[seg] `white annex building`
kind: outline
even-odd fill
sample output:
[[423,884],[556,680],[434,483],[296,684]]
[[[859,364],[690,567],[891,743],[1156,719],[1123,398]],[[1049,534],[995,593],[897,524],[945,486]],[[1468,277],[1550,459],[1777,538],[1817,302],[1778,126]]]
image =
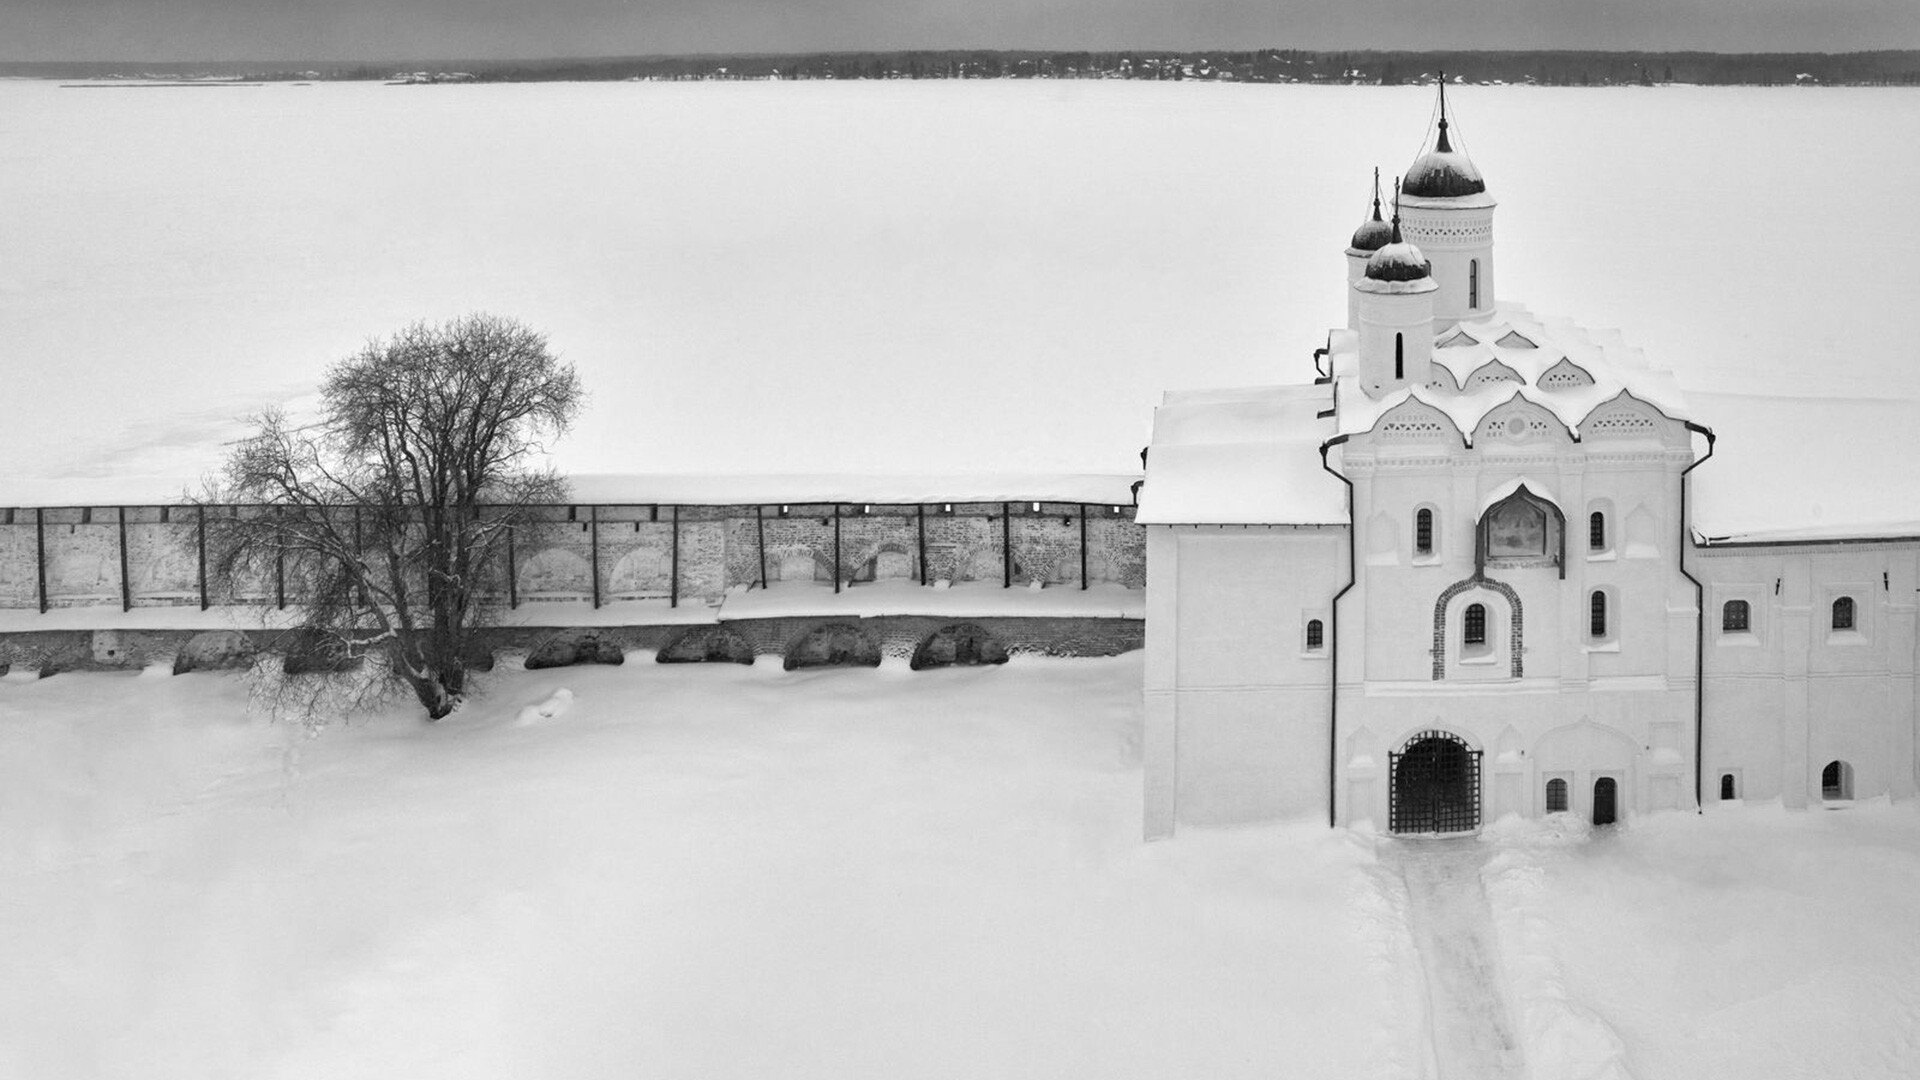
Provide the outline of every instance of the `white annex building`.
[[[1450,143],[1444,97],[1434,139],[1347,248],[1348,320],[1313,357],[1321,375],[1313,384],[1168,394],[1156,414],[1138,520],[1147,524],[1146,833],[1309,815],[1407,833],[1470,831],[1502,815],[1570,811],[1602,824],[1636,814],[1757,798],[1804,806],[1915,793],[1916,610],[1920,541],[1910,523],[1718,536],[1692,505],[1698,485],[1714,485],[1715,416],[1695,413],[1673,377],[1613,335],[1538,316],[1496,294],[1493,197],[1473,163]],[[1746,499],[1770,499],[1766,485],[1745,477]]]

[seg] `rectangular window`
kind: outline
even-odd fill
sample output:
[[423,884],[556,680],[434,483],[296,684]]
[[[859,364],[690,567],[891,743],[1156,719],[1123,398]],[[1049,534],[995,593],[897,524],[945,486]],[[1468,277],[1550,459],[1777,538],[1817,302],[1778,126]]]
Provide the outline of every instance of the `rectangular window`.
[[1855,626],[1855,618],[1854,603],[1851,597],[1842,596],[1833,602],[1832,609],[1831,629],[1836,630],[1852,630]]
[[1590,514],[1589,525],[1589,546],[1591,551],[1604,551],[1606,547],[1606,525],[1604,513],[1597,511]]
[[1484,645],[1486,641],[1486,616],[1484,606],[1476,603],[1468,606],[1465,611],[1464,620],[1464,643],[1468,645]]
[[1311,651],[1320,649],[1323,645],[1323,624],[1319,619],[1309,620],[1306,629],[1306,648]]
[[1416,512],[1415,545],[1416,551],[1421,554],[1431,554],[1433,547],[1433,514],[1431,510],[1423,508]]
[[1603,591],[1594,591],[1590,598],[1590,637],[1597,639],[1606,638],[1608,626],[1607,597]]

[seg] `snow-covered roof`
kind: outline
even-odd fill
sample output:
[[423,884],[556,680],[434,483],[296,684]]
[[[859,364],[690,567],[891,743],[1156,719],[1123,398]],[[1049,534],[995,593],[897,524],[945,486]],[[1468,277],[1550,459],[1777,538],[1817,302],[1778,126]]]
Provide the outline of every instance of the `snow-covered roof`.
[[[1350,435],[1370,431],[1385,413],[1412,397],[1441,411],[1469,438],[1487,414],[1517,397],[1543,407],[1575,435],[1592,411],[1624,392],[1675,419],[1692,419],[1673,373],[1652,366],[1641,349],[1626,345],[1617,331],[1590,331],[1564,319],[1539,319],[1521,305],[1502,302],[1487,319],[1461,321],[1437,332],[1432,362],[1446,371],[1460,391],[1412,387],[1373,399],[1361,389],[1358,378],[1358,336],[1350,332],[1336,333],[1330,340],[1333,369],[1340,386],[1338,432]],[[1575,369],[1586,379],[1557,377],[1543,385],[1543,376]]]
[[1322,468],[1318,447],[1335,433],[1331,418],[1321,415],[1333,407],[1329,385],[1292,385],[1209,391],[1169,392],[1156,412],[1147,472],[1136,520],[1150,524],[1345,524],[1347,517],[1344,486]]
[[1691,473],[1694,529],[1703,537],[1749,542],[1920,537],[1920,469],[1915,469],[1915,433],[1920,431],[1920,401],[1897,397],[1880,399],[1770,396],[1693,390],[1688,398],[1717,437],[1713,457]]

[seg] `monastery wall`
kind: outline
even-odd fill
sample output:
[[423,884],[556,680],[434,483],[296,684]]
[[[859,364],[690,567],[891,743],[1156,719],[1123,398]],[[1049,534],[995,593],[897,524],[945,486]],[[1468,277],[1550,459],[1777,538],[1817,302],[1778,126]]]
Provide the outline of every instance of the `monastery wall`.
[[[961,504],[557,505],[540,508],[500,554],[481,595],[501,610],[502,642],[526,645],[515,626],[564,626],[588,613],[594,627],[685,624],[744,588],[801,581],[818,583],[823,597],[886,581],[996,589],[1037,585],[1050,598],[1087,586],[1144,587],[1145,535],[1130,506],[1029,502]],[[278,609],[300,605],[307,580],[299,564],[266,561],[223,576],[210,559],[206,538],[233,507],[107,507],[13,508],[0,519],[0,635],[17,639],[2,655],[55,668],[139,664],[179,646],[189,632],[208,630],[212,612],[254,610],[253,623],[286,624]],[[1059,602],[1033,602],[1032,627],[995,635],[1002,645],[1030,651],[1103,654],[1139,644],[1138,616],[1088,615],[1077,630],[1066,628]],[[782,651],[789,643],[784,625],[752,637],[757,651]],[[159,635],[124,649],[96,644],[99,633]],[[916,624],[879,631],[886,649],[898,652],[900,634],[932,632]],[[659,647],[658,635],[621,638],[636,647]],[[1018,623],[1025,591],[1002,604]],[[1132,628],[1094,626],[1105,621],[1132,622]]]
[[[1920,764],[1916,754],[1916,588],[1920,588],[1920,544],[1888,542],[1805,545],[1705,547],[1697,550],[1693,571],[1704,582],[1705,801],[1718,801],[1729,777],[1734,800],[1780,800],[1794,808],[1823,803],[1822,776],[1830,762],[1844,762],[1851,781],[1848,798],[1912,797]],[[1844,603],[1853,625],[1836,627],[1835,605]],[[1745,627],[1728,614],[1729,605],[1745,604]]]

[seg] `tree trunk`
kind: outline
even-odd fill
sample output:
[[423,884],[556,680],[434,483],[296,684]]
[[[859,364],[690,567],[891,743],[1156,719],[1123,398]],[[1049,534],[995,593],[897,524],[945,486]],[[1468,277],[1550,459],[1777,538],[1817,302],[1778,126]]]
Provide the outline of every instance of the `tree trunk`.
[[450,714],[457,703],[457,696],[450,692],[438,676],[418,677],[404,673],[403,677],[414,691],[417,698],[427,711],[429,720],[436,721]]

